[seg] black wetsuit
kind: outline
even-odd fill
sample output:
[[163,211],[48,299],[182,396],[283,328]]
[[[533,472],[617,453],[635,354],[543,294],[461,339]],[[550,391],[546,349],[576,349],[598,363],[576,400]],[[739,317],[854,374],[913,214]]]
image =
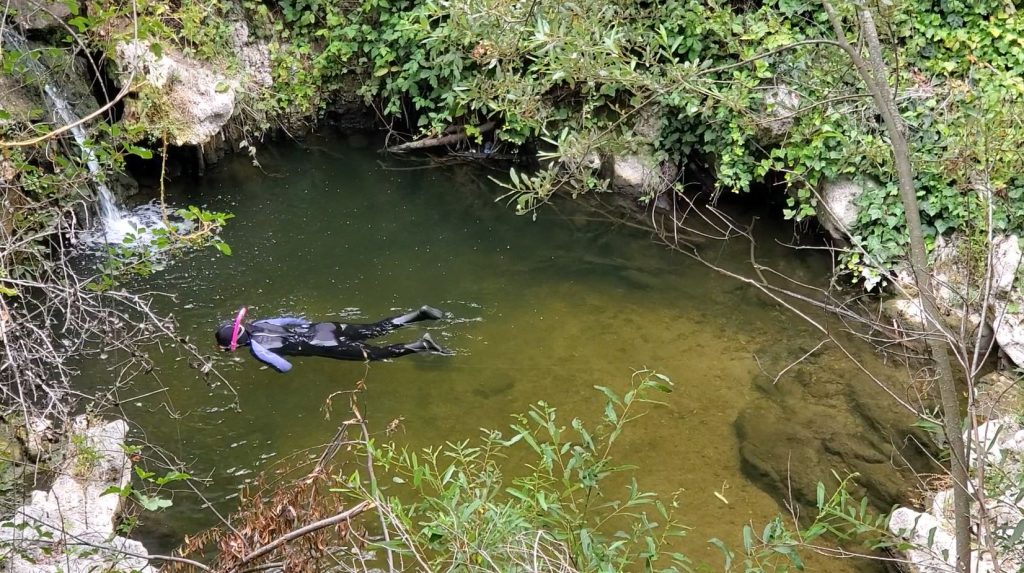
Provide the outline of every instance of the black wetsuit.
[[[387,334],[404,325],[420,321],[440,318],[442,312],[427,306],[408,314],[383,320],[372,324],[346,324],[334,322],[323,322],[313,323],[301,318],[283,317],[259,320],[244,324],[244,332],[239,338],[238,345],[248,345],[256,358],[280,372],[286,372],[291,369],[291,364],[280,356],[319,356],[345,360],[381,360],[425,351],[444,352],[427,334],[417,342],[394,344],[382,347],[365,344],[365,340]],[[223,332],[230,340],[230,331],[222,327],[217,334],[218,341],[225,347]]]

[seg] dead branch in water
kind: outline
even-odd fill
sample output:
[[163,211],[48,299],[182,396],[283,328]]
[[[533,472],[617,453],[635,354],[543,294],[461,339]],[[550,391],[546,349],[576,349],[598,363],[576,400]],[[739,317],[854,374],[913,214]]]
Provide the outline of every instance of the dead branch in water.
[[[459,132],[445,135],[418,140],[392,146],[386,147],[383,151],[391,153],[402,153],[451,145],[468,140],[469,134],[465,128],[460,128]],[[482,134],[493,130],[497,124],[493,120],[477,126],[476,131]]]

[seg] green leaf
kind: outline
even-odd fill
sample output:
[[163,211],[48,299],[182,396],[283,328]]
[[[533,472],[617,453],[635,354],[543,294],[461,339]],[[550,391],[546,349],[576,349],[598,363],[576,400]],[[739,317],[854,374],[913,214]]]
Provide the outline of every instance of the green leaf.
[[14,289],[1,285],[0,286],[0,294],[9,297],[13,297],[18,295],[18,291]]
[[220,241],[212,243],[223,255],[232,256],[232,251],[230,247],[227,243]]
[[124,497],[130,494],[132,489],[130,484],[122,488],[117,486],[111,486],[105,489],[100,495],[101,496],[112,494],[116,494],[122,497]]
[[143,159],[152,159],[153,155],[152,151],[143,147],[136,146],[132,145],[127,145],[126,150],[128,153],[133,154]]
[[134,490],[133,496],[140,505],[147,511],[157,511],[172,506],[173,502],[169,499],[161,498],[153,496],[149,496]]
[[1008,545],[1011,547],[1017,546],[1018,540],[1019,542],[1024,535],[1024,520],[1019,521],[1014,530],[1010,536],[1008,540]]
[[728,549],[724,542],[717,538],[711,538],[708,542],[720,550],[724,557],[724,570],[727,571],[731,570],[734,553]]
[[188,480],[192,477],[189,474],[177,471],[171,471],[159,478],[153,481],[158,485],[164,485],[171,482]]

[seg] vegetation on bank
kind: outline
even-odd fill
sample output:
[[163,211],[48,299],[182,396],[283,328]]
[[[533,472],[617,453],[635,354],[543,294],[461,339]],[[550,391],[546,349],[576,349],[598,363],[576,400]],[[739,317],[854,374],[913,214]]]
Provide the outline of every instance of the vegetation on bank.
[[[830,43],[835,36],[818,1],[739,2],[680,0],[658,3],[467,0],[449,2],[305,0],[266,2],[246,0],[239,5],[203,5],[216,13],[248,18],[255,34],[270,43],[275,84],[265,92],[253,93],[253,105],[270,121],[288,113],[315,114],[328,108],[332,99],[353,86],[388,122],[397,119],[407,132],[437,134],[456,124],[469,132],[491,119],[501,123],[495,138],[513,145],[532,144],[555,155],[578,159],[591,150],[617,154],[646,149],[668,163],[699,161],[711,164],[719,191],[742,193],[767,180],[790,200],[786,214],[798,220],[814,214],[822,181],[851,177],[878,180],[860,199],[860,216],[852,237],[871,263],[887,266],[905,254],[906,236],[888,139],[880,119],[846,54]],[[928,242],[953,230],[976,236],[987,205],[993,205],[995,231],[1017,232],[1024,227],[1022,160],[1016,145],[1024,136],[1019,117],[1024,99],[1024,18],[1006,1],[895,0],[874,5],[899,110],[907,124]],[[182,25],[182,37],[201,54],[204,44],[226,34],[222,19],[208,18],[217,28]],[[522,193],[544,198],[557,178],[545,178],[535,185],[514,183]],[[637,129],[638,119],[653,112],[657,138]],[[852,12],[852,3],[839,2],[840,15]],[[189,14],[197,7],[184,1],[182,10]],[[847,261],[854,267],[862,262],[855,254]]]

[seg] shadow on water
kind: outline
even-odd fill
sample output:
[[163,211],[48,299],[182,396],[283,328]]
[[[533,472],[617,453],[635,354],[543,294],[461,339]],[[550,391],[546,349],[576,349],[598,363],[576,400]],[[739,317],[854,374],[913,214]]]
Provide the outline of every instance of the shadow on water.
[[[178,317],[183,334],[213,349],[212,330],[246,304],[253,318],[295,313],[312,318],[367,322],[426,303],[443,308],[452,318],[394,333],[388,340],[411,340],[428,330],[438,342],[457,351],[454,357],[416,356],[370,365],[297,357],[291,374],[276,374],[242,352],[217,357],[219,367],[237,390],[241,412],[228,408],[235,398],[224,386],[210,387],[172,351],[155,356],[156,374],[118,392],[122,407],[137,426],[136,435],[189,463],[193,474],[209,479],[202,493],[219,511],[230,512],[239,487],[282,457],[312,449],[330,439],[345,405],[336,403],[334,419],[327,419],[323,406],[334,391],[349,389],[366,376],[368,417],[378,430],[399,416],[405,419],[396,439],[418,447],[475,436],[482,427],[502,427],[538,399],[556,405],[566,419],[598,415],[603,402],[594,384],[624,388],[634,368],[651,367],[672,377],[678,389],[625,434],[618,460],[639,466],[641,486],[678,498],[685,523],[694,528],[683,547],[697,559],[721,563],[705,540],[717,536],[738,546],[743,523],[763,523],[779,512],[779,457],[798,453],[806,481],[827,477],[829,469],[884,471],[887,461],[864,453],[860,467],[823,453],[833,437],[855,440],[860,414],[828,415],[815,406],[816,419],[794,414],[819,399],[817,380],[828,378],[829,408],[850,413],[846,386],[869,387],[834,353],[799,368],[801,392],[787,390],[788,380],[772,385],[761,369],[766,361],[776,371],[819,342],[814,332],[792,315],[746,287],[656,245],[645,234],[585,220],[571,204],[540,212],[535,222],[494,201],[502,192],[470,167],[386,170],[373,152],[324,135],[305,145],[276,145],[260,150],[261,173],[244,158],[229,159],[202,180],[172,184],[170,202],[235,213],[224,235],[234,256],[218,256],[212,249],[177,260],[142,286],[174,295],[175,303],[160,303]],[[216,523],[194,495],[178,493],[169,511],[146,518],[142,533],[154,551],[167,552],[186,534]],[[806,279],[825,279],[829,270],[827,258],[774,247],[771,238],[787,232],[762,221],[763,261]],[[111,361],[83,365],[82,388],[101,388],[111,382]],[[725,246],[717,256],[732,265],[746,262],[747,248]],[[871,431],[877,434],[906,421],[895,413]],[[861,357],[889,378],[899,376],[875,362],[868,347]],[[853,563],[829,563],[818,570],[854,570]]]

